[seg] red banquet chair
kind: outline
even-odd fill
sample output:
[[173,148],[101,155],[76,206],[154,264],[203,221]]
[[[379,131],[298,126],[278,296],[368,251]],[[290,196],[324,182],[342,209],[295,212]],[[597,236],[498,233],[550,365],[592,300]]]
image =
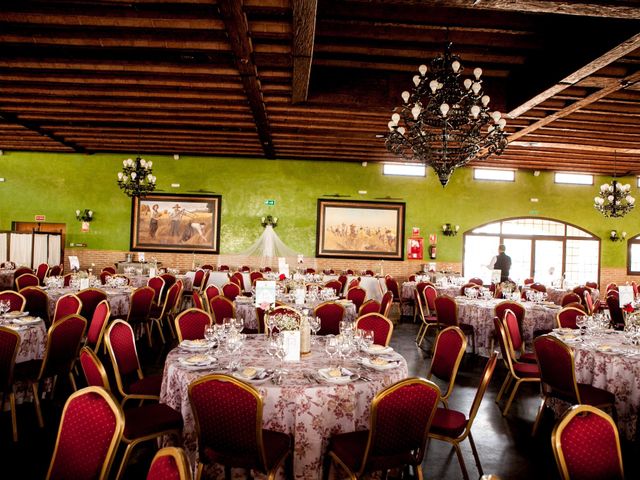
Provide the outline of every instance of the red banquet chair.
[[[72,389],[76,391],[76,386],[72,371],[86,329],[87,321],[79,315],[70,315],[56,322],[49,328],[48,333],[44,358],[18,363],[15,370],[15,378],[30,384],[33,392],[34,404],[39,426],[43,427],[44,423],[40,406],[40,396],[39,389],[40,385],[45,379],[57,377],[59,379],[68,378]],[[58,383],[54,382],[54,389]],[[53,396],[54,390],[50,394]]]
[[542,392],[543,398],[533,428],[533,435],[535,435],[545,407],[550,398],[556,398],[574,405],[584,404],[603,409],[610,409],[615,418],[615,395],[603,389],[598,388],[586,383],[578,383],[575,374],[574,352],[564,343],[552,335],[545,335],[534,339],[534,347],[540,369]]
[[21,294],[12,290],[7,290],[0,292],[0,301],[9,301],[10,311],[16,311],[20,312],[24,311],[26,301],[25,297]]
[[442,381],[447,382],[447,388],[445,392],[441,394],[441,400],[446,408],[448,405],[448,399],[453,391],[458,370],[466,349],[467,343],[466,335],[457,327],[452,327],[448,327],[439,332],[435,341],[434,352],[429,371],[426,378],[429,379],[434,376]]
[[55,277],[60,276],[62,275],[64,270],[62,264],[58,264],[60,265],[54,265],[50,267],[48,274],[49,277]]
[[107,294],[102,290],[94,288],[89,288],[78,292],[76,295],[82,302],[82,307],[80,313],[84,318],[88,319],[92,318],[95,310],[98,304],[103,301],[107,301]]
[[497,359],[497,355],[494,351],[488,360],[484,370],[468,416],[462,412],[451,409],[439,407],[435,413],[428,436],[431,439],[444,441],[452,444],[456,451],[464,479],[468,480],[469,478],[461,450],[459,444],[468,437],[476,465],[480,476],[484,475],[478,453],[471,432],[472,426],[487,388],[490,382],[496,366]]
[[[209,284],[205,289],[203,293],[206,307],[208,309],[210,299],[214,297],[219,295],[223,295],[223,293],[221,289],[217,286],[213,284]],[[195,307],[198,308],[202,308],[200,307]]]
[[246,290],[245,286],[244,277],[243,273],[239,272],[235,272],[231,275],[230,280],[231,282],[236,283],[240,288],[242,293]]
[[388,346],[393,332],[393,324],[389,319],[378,313],[369,313],[356,319],[356,329],[369,330],[374,331],[374,344],[384,346]]
[[46,263],[40,263],[36,269],[35,274],[37,277],[39,281],[39,285],[44,285],[44,279],[46,278],[47,274],[49,271],[49,265]]
[[87,333],[86,344],[95,351],[99,351],[100,346],[102,345],[105,330],[110,318],[110,307],[107,300],[101,300],[94,310],[93,314],[90,321],[89,328]]
[[251,271],[249,275],[251,284],[252,286],[256,284],[254,283],[258,280],[264,279],[264,274],[263,276],[262,272],[256,271]]
[[348,282],[347,289],[347,291],[351,289],[351,288],[358,287],[360,284],[360,279],[358,276],[357,278],[353,278],[352,280]]
[[561,306],[565,307],[566,306],[571,303],[581,303],[581,298],[579,294],[572,292],[571,292],[564,295],[563,296],[561,300]]
[[163,302],[170,288],[176,283],[177,279],[175,275],[168,273],[164,273],[159,276],[164,280],[164,288],[160,297],[160,301],[159,304]]
[[72,277],[75,274],[71,273],[67,273],[69,274],[63,275],[63,286],[66,287],[70,286],[70,284]]
[[31,273],[25,273],[16,278],[15,276],[15,281],[16,289],[19,291],[26,287],[35,286],[39,286],[40,282],[39,278],[35,275]]
[[102,268],[101,272],[107,272],[112,275],[114,275],[116,274],[116,270],[115,268],[110,266],[107,266]]
[[122,402],[123,407],[128,400],[147,400],[158,401],[161,387],[162,375],[156,375],[144,376],[138,358],[133,330],[129,324],[121,320],[115,320],[109,326],[106,332],[105,340],[111,361],[119,393],[122,397]]
[[[511,354],[512,348],[504,323],[496,316],[494,319],[494,327],[498,338],[498,342],[503,362],[507,370],[507,374],[499,392],[496,398],[496,403],[500,402],[502,396],[510,390],[509,398],[502,412],[503,417],[507,415],[514,398],[519,388],[522,383],[536,383],[540,382],[540,370],[537,364],[514,361]],[[513,380],[516,383],[511,387]]]
[[191,308],[180,313],[175,319],[175,328],[178,337],[178,341],[189,340],[204,339],[205,329],[212,324],[212,318],[206,311],[194,308]]
[[[183,426],[183,422],[181,414],[165,404],[157,403],[152,403],[124,410],[124,427],[122,442],[126,447],[115,479],[119,479],[124,472],[130,455],[135,446],[144,441],[154,440],[164,435],[172,434],[179,435]],[[82,347],[79,356],[79,361],[88,385],[94,387],[99,387],[111,393],[111,388],[105,368],[94,351],[87,347]]]
[[82,302],[76,295],[69,293],[58,298],[55,305],[54,314],[52,321],[53,324],[62,319],[70,315],[76,315],[80,314],[82,307]]
[[247,265],[242,265],[239,269],[240,272],[247,272],[247,273],[251,271],[251,267]]
[[394,384],[380,392],[372,399],[369,429],[345,433],[335,434],[330,438],[325,461],[323,479],[327,480],[331,461],[343,470],[353,479],[360,478],[370,472],[381,471],[385,473],[390,469],[412,466],[418,479],[423,479],[421,464],[425,455],[427,438],[437,406],[440,394],[438,386],[427,380],[416,378],[409,378]]
[[191,470],[183,448],[170,447],[166,447],[159,450],[156,454],[153,459],[145,480],[192,480]]
[[192,302],[195,308],[202,309],[206,309],[202,296],[199,292],[194,291],[193,293],[192,291]]
[[17,292],[18,288],[16,284],[16,279],[25,274],[34,274],[34,271],[30,268],[26,267],[22,266],[24,267],[18,267],[14,272],[14,276],[13,287]]
[[529,285],[530,289],[535,290],[541,292],[547,292],[547,290],[546,286],[540,283],[536,282],[533,283]]
[[416,344],[420,347],[430,328],[441,329],[435,312],[431,312],[427,304],[427,287],[435,291],[435,289],[431,286],[427,285],[423,290],[422,296],[418,291],[418,289],[414,290],[414,307],[421,325],[416,336]]
[[473,352],[475,354],[476,350],[475,341],[475,330],[472,325],[460,322],[458,316],[458,307],[455,299],[446,295],[436,297],[434,301],[437,319],[441,327],[456,326],[460,328],[467,336],[471,336]]
[[147,286],[138,288],[131,293],[129,310],[126,321],[132,326],[144,328],[147,336],[147,340],[150,347],[152,346],[152,324],[150,318],[151,311],[155,294],[153,288]]
[[576,317],[579,316],[585,315],[585,312],[579,308],[572,306],[567,306],[559,311],[556,315],[556,321],[558,328],[566,328],[577,329],[576,321]]
[[4,411],[6,397],[8,397],[11,416],[13,441],[18,442],[18,436],[14,382],[14,370],[16,357],[20,348],[21,338],[17,332],[11,329],[4,327],[0,327],[0,391],[2,394],[2,401],[0,404],[0,412]]
[[315,274],[316,272],[316,270],[314,268],[310,267],[305,270],[306,275],[307,274]]
[[[226,375],[212,374],[203,377],[189,384],[188,393],[196,426],[198,449],[198,458],[196,479],[200,479],[205,465],[216,463],[224,466],[228,473],[232,466],[255,470],[267,475],[268,480],[274,479],[285,459],[291,452],[291,437],[287,434],[263,428],[263,403],[259,392],[251,385]],[[284,477],[290,479],[290,473]]]
[[107,283],[107,279],[115,275],[115,273],[111,273],[111,271],[104,270],[99,274],[100,282],[103,286],[104,285]]
[[217,324],[222,324],[225,318],[235,318],[236,311],[233,302],[224,296],[220,295],[212,298],[209,302],[209,310],[211,314],[213,321]]
[[360,307],[358,311],[358,316],[360,317],[367,314],[372,313],[380,313],[380,303],[373,299],[369,299],[363,303]]
[[224,296],[228,299],[233,302],[236,298],[236,297],[241,295],[242,293],[241,287],[236,283],[232,282],[228,282],[222,286],[222,291]]
[[324,285],[325,288],[330,288],[334,289],[337,295],[340,296],[342,293],[343,286],[341,282],[338,280],[328,280]]
[[226,265],[222,264],[224,265],[219,265],[218,270],[219,271],[226,271],[226,272],[230,271],[230,267],[227,265]]
[[609,310],[611,321],[615,327],[620,329],[624,328],[625,322],[621,307],[620,306],[619,298],[612,295],[608,295],[606,299],[606,303]]
[[[504,300],[497,304],[494,308],[494,316],[497,316],[500,320],[504,319],[505,312],[508,310],[512,311],[516,316],[519,326],[521,331],[524,320],[526,312],[524,305],[515,301],[509,300]],[[494,341],[494,337],[491,340],[490,350],[493,351]]]
[[481,286],[476,283],[470,282],[468,282],[461,287],[459,293],[462,296],[464,296],[467,289],[474,289],[479,291]]
[[337,281],[339,281],[341,285],[339,292],[342,294],[348,282],[348,278],[346,274],[341,274],[340,276],[339,274]]
[[159,276],[150,278],[147,282],[147,286],[151,287],[154,291],[153,304],[158,305],[161,300],[165,286],[165,282],[163,278]]
[[386,317],[388,317],[393,303],[393,293],[387,290],[383,295],[381,299],[380,306],[380,313]]
[[537,361],[534,352],[525,352],[525,343],[522,337],[520,327],[521,323],[520,323],[516,314],[508,308],[502,317],[502,321],[509,340],[510,348],[510,354],[513,361],[517,361],[531,363],[536,363]]
[[[175,338],[173,320],[175,316],[181,296],[183,287],[182,281],[178,280],[168,289],[161,307],[160,306],[152,307],[150,315],[150,320],[152,324],[151,329],[154,324],[157,328],[163,343],[165,343],[163,328],[165,322],[169,327],[170,333]],[[194,295],[201,299],[201,298],[196,292]]]
[[483,286],[484,284],[483,280],[482,279],[478,277],[476,277],[469,279],[468,283],[473,283],[479,286]]
[[357,312],[365,301],[367,296],[366,290],[359,286],[357,287],[353,287],[349,289],[347,293],[346,298],[354,303]]
[[199,291],[203,289],[206,285],[208,280],[210,270],[199,269],[195,272],[192,284],[192,291]]
[[72,394],[67,400],[64,407],[53,454],[46,478],[48,480],[91,480],[107,478],[123,433],[125,421],[123,412],[110,393],[99,387],[87,387]]
[[320,328],[317,333],[319,335],[325,335],[332,334],[336,335],[340,333],[340,328],[339,330],[340,322],[343,320],[345,311],[344,306],[336,302],[325,302],[318,305],[314,308],[314,316],[320,319]]
[[20,293],[25,299],[25,305],[23,309],[24,311],[28,311],[32,316],[42,318],[48,328],[50,326],[49,309],[49,301],[47,293],[39,287],[34,286],[24,288]]
[[601,410],[588,405],[575,405],[566,411],[561,419],[554,428],[552,434],[552,447],[560,475],[563,480],[590,480],[595,479],[624,480],[623,462],[618,431],[615,423],[610,416]]

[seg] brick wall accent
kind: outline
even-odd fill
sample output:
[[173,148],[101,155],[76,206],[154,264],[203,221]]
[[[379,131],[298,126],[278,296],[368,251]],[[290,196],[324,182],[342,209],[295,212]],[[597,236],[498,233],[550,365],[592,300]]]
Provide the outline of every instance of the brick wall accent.
[[[350,268],[356,271],[370,269],[377,273],[391,274],[400,280],[404,280],[421,269],[421,265],[429,260],[383,261],[305,257],[303,267],[307,268],[311,267],[319,271],[326,269],[332,269],[340,271]],[[198,254],[145,252],[145,260],[155,258],[165,267],[178,268],[182,271],[191,270],[194,264],[200,265],[207,264],[217,265],[226,264],[232,268],[244,265],[257,269],[267,266],[277,269],[277,258],[272,262],[261,262],[260,258],[235,255]],[[106,266],[112,266],[115,262],[124,261],[127,251],[105,250],[94,250],[82,248],[66,248],[65,253],[65,271],[69,270],[68,255],[78,256],[82,270],[89,268],[95,263],[94,269],[99,271]],[[438,271],[461,272],[462,263],[450,262],[436,262]],[[296,259],[289,259],[291,269],[296,268],[292,264]],[[133,255],[134,261],[138,256],[134,251]]]

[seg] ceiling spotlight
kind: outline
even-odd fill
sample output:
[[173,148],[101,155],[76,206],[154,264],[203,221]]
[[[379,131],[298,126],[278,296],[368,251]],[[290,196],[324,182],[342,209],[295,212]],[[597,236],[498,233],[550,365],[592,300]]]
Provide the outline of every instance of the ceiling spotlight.
[[174,160],[179,160],[180,158],[179,154],[174,154],[173,156]]

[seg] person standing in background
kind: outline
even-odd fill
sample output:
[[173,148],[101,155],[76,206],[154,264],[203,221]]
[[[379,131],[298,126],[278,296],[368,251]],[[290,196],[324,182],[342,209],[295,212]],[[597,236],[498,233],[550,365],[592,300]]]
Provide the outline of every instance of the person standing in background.
[[510,270],[512,262],[511,258],[505,253],[506,249],[505,244],[500,244],[498,248],[498,255],[493,258],[489,266],[492,269],[501,270],[501,282],[508,280]]

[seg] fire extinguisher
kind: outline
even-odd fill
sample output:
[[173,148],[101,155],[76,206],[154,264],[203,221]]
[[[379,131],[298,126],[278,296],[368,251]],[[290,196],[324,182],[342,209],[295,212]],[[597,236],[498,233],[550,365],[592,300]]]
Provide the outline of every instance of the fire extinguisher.
[[436,253],[437,253],[435,244],[433,244],[429,246],[429,255],[430,259],[436,259]]

